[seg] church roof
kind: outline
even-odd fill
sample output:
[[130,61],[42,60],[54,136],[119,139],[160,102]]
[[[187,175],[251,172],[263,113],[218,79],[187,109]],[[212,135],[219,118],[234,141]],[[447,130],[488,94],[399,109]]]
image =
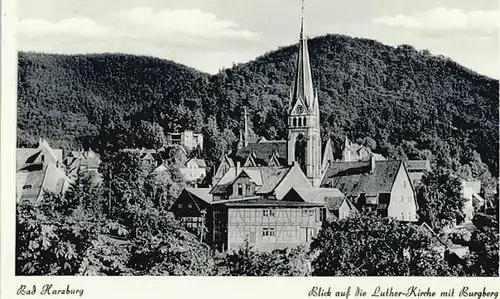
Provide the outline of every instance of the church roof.
[[381,193],[390,193],[397,173],[402,164],[400,160],[392,161],[376,161],[374,168],[372,172],[370,161],[346,162],[334,162],[329,166],[321,184],[322,187],[330,187],[337,188],[345,194],[349,196],[357,197],[362,193],[373,195]]

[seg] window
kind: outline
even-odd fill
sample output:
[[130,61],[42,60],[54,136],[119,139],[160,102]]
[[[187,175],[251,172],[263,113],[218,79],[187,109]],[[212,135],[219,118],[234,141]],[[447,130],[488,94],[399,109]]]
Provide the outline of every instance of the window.
[[315,210],[314,209],[310,209],[308,214],[309,214],[310,217],[315,215]]
[[24,185],[22,189],[25,190],[33,188],[32,187],[32,185],[25,185],[25,187]]
[[243,195],[243,186],[242,184],[238,184],[238,195],[241,196]]
[[263,209],[263,216],[266,217],[274,217],[275,215],[275,214],[274,210],[269,210],[265,209],[264,211]]
[[306,118],[304,118],[303,121],[303,125],[306,126]]
[[275,236],[275,228],[273,227],[269,228],[262,228],[262,236],[266,237],[269,236]]
[[403,204],[404,200],[404,196],[401,196],[401,201]]
[[183,205],[182,204],[178,204],[178,208],[181,209],[183,208]]
[[295,118],[293,118],[293,125],[294,127],[297,126],[297,119]]
[[246,190],[245,191],[246,195],[251,195],[251,185],[246,185]]
[[190,202],[188,205],[188,208],[192,208],[192,204]]
[[406,181],[403,181],[403,187],[406,188],[407,186]]
[[401,220],[403,220],[404,222],[405,219],[403,211],[401,214]]
[[300,117],[298,120],[298,125],[299,127],[302,126],[302,120]]

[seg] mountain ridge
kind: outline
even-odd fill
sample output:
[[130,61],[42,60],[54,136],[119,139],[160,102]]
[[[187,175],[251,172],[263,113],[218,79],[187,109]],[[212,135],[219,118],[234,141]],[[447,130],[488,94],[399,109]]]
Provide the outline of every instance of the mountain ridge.
[[[127,54],[60,55],[19,53],[19,102],[18,146],[26,146],[34,144],[38,135],[44,135],[59,145],[70,147],[85,142],[79,139],[84,135],[89,139],[96,138],[109,118],[118,123],[132,118],[157,122],[168,131],[187,129],[201,130],[214,117],[217,131],[228,130],[225,139],[235,139],[240,122],[242,105],[247,105],[252,124],[257,133],[269,139],[286,137],[286,110],[294,66],[297,43],[270,51],[246,63],[240,63],[211,75],[168,60]],[[308,39],[314,83],[320,99],[323,137],[331,136],[338,147],[340,136],[347,135],[356,140],[371,138],[376,141],[378,150],[390,157],[436,157],[443,150],[459,164],[466,164],[476,152],[495,174],[498,167],[498,100],[498,80],[482,75],[442,56],[436,56],[425,50],[418,51],[407,45],[395,47],[386,45],[374,40],[331,34]],[[460,168],[451,161],[449,168]],[[44,56],[53,58],[39,59]]]

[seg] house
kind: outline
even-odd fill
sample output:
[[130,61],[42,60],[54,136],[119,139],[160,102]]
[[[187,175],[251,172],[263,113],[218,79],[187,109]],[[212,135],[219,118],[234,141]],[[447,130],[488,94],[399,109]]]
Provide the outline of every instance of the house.
[[128,153],[138,154],[140,160],[143,168],[147,171],[152,171],[159,166],[162,162],[161,154],[156,150],[154,149],[147,149],[144,148],[140,149],[123,149],[120,151]]
[[369,161],[345,162],[333,162],[328,169],[321,183],[321,187],[328,188],[336,188],[346,195],[347,197],[359,210],[368,209],[376,211],[384,217],[393,217],[401,221],[409,221],[413,222],[417,221],[417,206],[414,189],[404,163],[398,160],[392,161],[377,161],[373,156]]
[[342,154],[341,161],[345,162],[366,161],[370,160],[372,156],[377,160],[383,161],[387,159],[383,155],[376,153],[372,153],[372,150],[367,146],[351,142],[346,135],[344,138],[344,143],[342,149]]
[[40,139],[38,148],[18,148],[16,152],[16,199],[17,203],[27,200],[37,203],[43,199],[43,195],[47,192],[58,194],[63,194],[69,187],[72,182],[65,172],[62,161],[62,150],[58,149],[52,149],[46,140]]
[[191,151],[199,147],[203,151],[203,135],[200,133],[195,133],[190,130],[186,130],[180,133],[166,133],[167,144],[171,145],[176,144],[183,146],[186,150]]
[[474,217],[476,210],[484,206],[485,200],[480,196],[481,188],[481,181],[477,180],[470,181],[466,180],[462,180],[462,189],[461,191],[464,199],[466,200],[464,204],[464,212],[465,216],[464,223],[470,223]]
[[247,240],[255,250],[268,251],[309,244],[320,228],[323,220],[321,210],[322,205],[318,203],[294,202],[279,200],[265,199],[261,197],[239,199],[213,202],[213,247],[220,251],[236,250]]
[[310,182],[297,163],[292,166],[275,166],[243,167],[237,162],[236,167],[231,168],[210,191],[213,197],[212,204],[213,221],[212,225],[213,247],[221,251],[236,249],[247,240],[255,250],[271,250],[308,244],[317,233],[323,220],[321,210],[323,204],[314,202],[306,202],[302,200],[292,201],[287,201],[283,199],[292,187],[311,188]]
[[76,180],[79,171],[83,171],[94,174],[97,174],[99,170],[99,165],[101,164],[101,160],[98,154],[90,149],[86,151],[83,150],[79,151],[71,151],[68,155],[64,161],[64,166],[65,164],[67,174],[72,180]]
[[408,172],[411,180],[414,186],[418,186],[420,183],[424,174],[431,171],[431,167],[430,162],[429,160],[409,160],[404,162]]
[[207,174],[207,166],[204,159],[192,158],[185,162],[184,166],[179,168],[180,171],[184,177],[187,182],[196,185],[196,183],[204,178]]
[[212,220],[211,217],[212,213],[208,213],[211,209],[212,197],[210,193],[210,188],[185,188],[170,208],[170,210],[181,222],[186,228],[197,233],[204,226],[209,227]]
[[324,215],[322,218],[327,221],[332,221],[344,219],[358,214],[359,212],[354,205],[340,190],[333,188],[297,188],[293,187],[285,196],[282,200],[289,201],[299,201],[312,202],[321,204]]
[[214,201],[221,200],[238,199],[256,196],[271,199],[281,200],[288,191],[293,187],[311,187],[309,182],[297,164],[290,166],[271,166],[249,167],[241,167],[238,161],[236,166],[229,169],[226,173],[212,189],[211,193],[214,197]]

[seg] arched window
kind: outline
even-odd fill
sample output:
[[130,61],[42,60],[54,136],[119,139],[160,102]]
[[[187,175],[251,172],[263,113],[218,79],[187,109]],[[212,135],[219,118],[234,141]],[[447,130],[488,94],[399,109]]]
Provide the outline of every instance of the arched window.
[[299,118],[298,121],[298,126],[301,127],[302,125],[302,118]]
[[306,126],[307,125],[306,122],[306,118],[303,118],[303,125]]
[[300,166],[306,175],[307,175],[305,165],[306,159],[306,141],[303,135],[299,134],[295,142],[295,160]]
[[295,118],[293,118],[293,125],[294,127],[297,126],[297,119]]

